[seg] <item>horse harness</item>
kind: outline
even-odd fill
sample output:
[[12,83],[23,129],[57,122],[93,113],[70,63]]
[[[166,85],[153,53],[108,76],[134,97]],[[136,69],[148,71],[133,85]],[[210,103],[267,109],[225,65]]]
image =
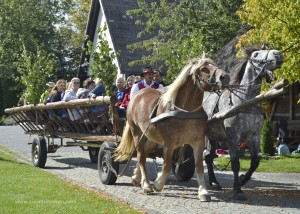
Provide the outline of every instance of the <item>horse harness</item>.
[[[149,118],[150,120],[150,124],[152,124],[156,123],[165,119],[171,118],[184,119],[208,119],[208,116],[205,111],[200,112],[192,111],[187,111],[183,109],[179,108],[175,106],[176,110],[169,105],[167,111],[157,116],[157,110],[161,101],[159,98],[151,113]],[[196,109],[200,109],[202,106],[202,105],[198,108]]]
[[[270,52],[268,52],[264,60],[257,60],[249,58],[248,60],[250,64],[254,69],[256,74],[257,74],[254,78],[247,83],[247,85],[241,85],[236,87],[236,86],[233,88],[240,88],[252,86],[248,83],[254,82],[260,75],[265,69],[266,65],[270,63],[273,60],[267,60],[269,53]],[[244,111],[239,113],[252,114],[264,114],[263,110],[261,109],[251,110],[242,110]],[[214,115],[216,113],[220,111],[219,110],[218,102],[220,98],[221,94],[220,94],[218,99],[215,105],[213,112]],[[234,93],[230,90],[229,89],[230,94],[229,95],[229,105],[232,106],[233,106],[232,97],[232,93]],[[253,62],[263,64],[262,68],[260,68],[253,64]]]
[[204,91],[202,85],[200,84],[205,83],[212,85],[213,79],[215,78],[215,74],[217,70],[218,68],[219,70],[219,67],[215,67],[217,68],[213,71],[212,75],[210,75],[209,79],[206,80],[202,78],[199,74],[194,74],[195,78],[195,82],[197,86],[202,92]]
[[[161,101],[160,97],[151,113],[149,118],[150,120],[150,124],[153,124],[168,118],[187,119],[208,119],[208,116],[205,111],[200,112],[196,112],[204,105],[201,105],[195,109],[191,111],[187,111],[174,105],[173,106],[170,104],[167,109],[167,111],[157,116],[157,110],[159,105]],[[203,79],[199,74],[195,74],[195,82],[200,91],[204,91],[202,85],[200,84],[205,83],[206,83],[211,85],[216,72],[219,67],[216,67],[216,68],[207,80]],[[176,108],[177,110],[174,109]]]

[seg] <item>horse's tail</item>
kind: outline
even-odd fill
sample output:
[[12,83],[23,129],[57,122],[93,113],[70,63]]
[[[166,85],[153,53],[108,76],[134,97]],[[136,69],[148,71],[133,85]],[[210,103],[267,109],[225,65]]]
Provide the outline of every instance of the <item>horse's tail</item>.
[[115,153],[114,155],[115,161],[124,161],[129,159],[131,155],[132,152],[134,151],[135,147],[133,136],[130,130],[130,127],[127,121],[126,124],[125,128],[123,132],[122,138],[120,143],[116,149],[114,153]]

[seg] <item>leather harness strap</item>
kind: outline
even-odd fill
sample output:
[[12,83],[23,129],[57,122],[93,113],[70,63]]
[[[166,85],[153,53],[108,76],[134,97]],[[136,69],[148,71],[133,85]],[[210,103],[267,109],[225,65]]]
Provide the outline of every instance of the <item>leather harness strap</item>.
[[175,110],[173,111],[169,111],[161,114],[153,118],[151,118],[150,123],[152,124],[168,118],[188,119],[208,119],[206,112],[186,112]]

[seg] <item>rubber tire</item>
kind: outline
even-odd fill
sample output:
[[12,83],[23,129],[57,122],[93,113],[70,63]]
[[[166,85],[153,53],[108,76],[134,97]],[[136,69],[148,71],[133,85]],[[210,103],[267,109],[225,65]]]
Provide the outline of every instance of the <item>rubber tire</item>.
[[90,159],[92,163],[97,163],[98,161],[98,154],[100,149],[95,147],[88,147],[89,155]]
[[[193,153],[193,150],[191,146],[186,144],[183,148],[179,148],[183,150],[183,161],[187,161],[183,163],[178,163],[179,159],[178,156],[179,150],[174,151],[173,158],[172,169],[173,173],[178,181],[186,181],[190,180],[193,176],[195,171],[195,161]],[[176,165],[179,164],[179,165],[177,168]]]
[[112,167],[117,173],[118,175],[119,171],[119,162],[115,162],[113,159],[113,154],[111,150],[112,148],[116,148],[117,146],[117,144],[116,143],[108,142],[104,142],[100,147],[100,149],[98,155],[98,171],[99,177],[102,183],[107,185],[111,185],[115,183],[117,179],[117,176],[108,168],[107,161],[109,161],[109,162]]
[[32,162],[35,167],[44,168],[45,164],[46,164],[47,156],[47,144],[45,138],[41,136],[37,137],[39,138],[34,138],[32,145],[31,152]]

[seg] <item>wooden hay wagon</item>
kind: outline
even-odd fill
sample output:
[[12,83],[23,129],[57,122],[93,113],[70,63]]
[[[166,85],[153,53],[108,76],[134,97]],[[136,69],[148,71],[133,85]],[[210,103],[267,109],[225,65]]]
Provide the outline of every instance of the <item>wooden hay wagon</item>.
[[[55,153],[61,147],[65,147],[78,146],[84,150],[89,152],[91,163],[98,163],[98,171],[101,182],[105,184],[114,184],[117,179],[119,171],[119,165],[124,163],[115,162],[113,158],[113,151],[121,140],[125,119],[119,118],[118,114],[114,106],[116,102],[116,97],[100,96],[95,99],[79,99],[66,102],[63,101],[45,104],[29,105],[5,109],[5,113],[9,114],[15,121],[27,134],[36,136],[31,143],[31,150],[32,162],[34,166],[42,168],[45,166],[48,153]],[[187,180],[191,179],[194,173],[194,161],[192,148],[187,145],[175,150],[173,157],[173,171],[178,180]],[[151,158],[162,157],[162,149],[159,147],[155,153],[151,154]]]
[[[47,158],[47,153],[55,153],[59,147],[80,146],[83,150],[88,151],[92,163],[97,163],[99,176],[102,183],[107,184],[114,184],[117,179],[119,171],[119,164],[125,164],[120,162],[115,162],[113,156],[113,151],[121,140],[125,120],[119,117],[115,107],[116,97],[101,96],[94,99],[80,99],[67,102],[62,101],[48,104],[28,105],[20,107],[5,109],[6,113],[11,115],[18,125],[22,127],[26,134],[37,135],[30,144],[32,144],[31,152],[33,166],[44,168]],[[285,79],[274,86],[271,90],[256,97],[238,106],[234,106],[228,110],[215,114],[208,122],[208,130],[207,135],[214,135],[213,130],[209,128],[211,123],[218,122],[242,112],[249,107],[257,104],[264,100],[271,99],[286,93],[285,87],[288,83]],[[173,152],[173,159],[172,170],[177,180],[186,181],[192,178],[194,173],[195,167],[193,152],[192,148],[188,145],[184,145]],[[162,157],[162,148],[158,148],[149,158]],[[60,144],[55,143],[54,139],[60,139]]]

